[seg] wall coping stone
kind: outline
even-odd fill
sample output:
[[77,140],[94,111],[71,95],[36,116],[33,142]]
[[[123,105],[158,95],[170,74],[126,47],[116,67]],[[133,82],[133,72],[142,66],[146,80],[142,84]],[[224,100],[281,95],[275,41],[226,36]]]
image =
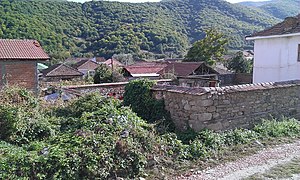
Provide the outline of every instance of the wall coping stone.
[[219,95],[227,93],[241,92],[245,92],[259,90],[270,89],[283,88],[287,87],[300,86],[300,80],[290,80],[292,81],[272,82],[249,84],[238,85],[219,87],[184,87],[172,85],[157,85],[152,88],[152,91],[164,91],[177,93],[194,95],[215,94],[219,94]]
[[[127,82],[123,82],[107,83],[95,84],[79,85],[63,86],[62,87],[62,88],[67,89],[79,89],[84,88],[82,89],[87,88],[95,88],[108,87],[121,86],[125,85],[129,83],[129,81],[125,81]],[[172,82],[172,80],[170,79],[161,79],[157,80],[153,80],[156,82]]]

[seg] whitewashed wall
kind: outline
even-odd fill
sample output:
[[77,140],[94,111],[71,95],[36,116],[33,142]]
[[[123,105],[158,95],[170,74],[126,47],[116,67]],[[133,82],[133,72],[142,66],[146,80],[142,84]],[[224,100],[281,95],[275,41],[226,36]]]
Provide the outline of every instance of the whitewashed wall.
[[267,39],[256,39],[254,45],[254,53],[255,51],[254,60],[253,81],[254,83],[269,82],[275,82],[300,79],[300,62],[297,61],[298,51],[298,44],[300,44],[300,36],[294,36],[292,37],[271,38]]

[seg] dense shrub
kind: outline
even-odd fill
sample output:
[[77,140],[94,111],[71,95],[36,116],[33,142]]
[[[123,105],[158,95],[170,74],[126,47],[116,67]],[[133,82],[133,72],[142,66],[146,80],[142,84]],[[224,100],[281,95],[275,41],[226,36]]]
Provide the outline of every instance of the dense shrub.
[[291,119],[284,117],[280,120],[279,121],[275,119],[269,120],[263,120],[262,124],[258,125],[255,126],[253,130],[258,133],[261,137],[273,137],[292,136],[299,135],[300,131],[300,127],[299,123],[300,122],[295,119]]
[[0,106],[0,139],[14,144],[19,144],[19,145],[28,143],[33,140],[41,140],[45,138],[49,137],[55,133],[56,126],[50,122],[54,119],[42,113],[44,112],[38,107],[38,100],[31,93],[24,89],[13,87],[2,89],[0,99],[1,103]]
[[[120,106],[120,102],[114,99],[108,99],[95,94],[91,94],[74,101],[64,108],[65,115],[61,117],[61,131],[42,142],[43,146],[35,146],[39,142],[32,141],[21,149],[13,147],[21,152],[16,154],[14,150],[2,152],[5,158],[0,157],[0,172],[4,172],[2,178],[10,177],[10,175],[34,179],[41,177],[48,179],[58,178],[67,179],[93,179],[98,178],[102,179],[119,177],[132,178],[142,173],[148,161],[148,157],[154,154],[160,154],[161,148],[158,148],[160,140],[155,134],[153,127],[131,112],[130,108]],[[9,168],[1,164],[9,164],[14,168]]]
[[156,82],[150,80],[144,79],[140,79],[131,81],[125,86],[124,101],[124,105],[126,106],[130,106],[133,111],[137,113],[137,115],[141,117],[149,122],[155,122],[155,121],[163,118],[166,112],[165,113],[164,106],[164,102],[161,100],[157,100],[153,98],[151,92],[151,88],[155,83]]
[[[110,67],[105,64],[101,64],[97,69],[96,67],[94,78],[93,76],[94,83],[105,83],[118,82],[124,80],[124,78],[118,71],[120,70],[116,69],[112,70],[111,67]],[[116,66],[115,68],[117,68]]]

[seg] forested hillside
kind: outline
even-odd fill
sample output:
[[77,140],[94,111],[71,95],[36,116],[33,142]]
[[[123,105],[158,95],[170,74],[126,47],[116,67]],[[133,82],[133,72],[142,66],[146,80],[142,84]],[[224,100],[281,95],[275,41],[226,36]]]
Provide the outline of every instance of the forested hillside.
[[275,17],[265,10],[255,8],[251,8],[237,4],[231,4],[221,0],[178,0],[164,1],[157,3],[125,3],[101,1],[86,2],[85,4],[64,1],[30,0],[26,1],[22,0],[0,0],[0,38],[21,38],[36,39],[40,41],[48,53],[55,59],[63,60],[65,58],[71,56],[103,56],[107,58],[114,54],[127,53],[131,53],[140,57],[148,57],[154,54],[162,56],[182,56],[193,42],[203,37],[203,30],[206,28],[213,28],[223,32],[230,39],[229,47],[233,49],[249,48],[252,45],[244,41],[244,36],[250,34],[254,31],[261,30],[282,20]]
[[300,13],[300,0],[269,0],[271,1],[253,2],[242,2],[240,3],[241,5],[257,7],[274,16],[275,17],[282,19],[283,19],[290,16],[294,16]]

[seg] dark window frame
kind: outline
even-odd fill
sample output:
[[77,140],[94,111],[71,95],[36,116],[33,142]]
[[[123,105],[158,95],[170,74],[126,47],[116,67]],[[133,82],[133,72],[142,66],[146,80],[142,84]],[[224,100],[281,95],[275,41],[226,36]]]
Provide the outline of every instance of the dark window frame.
[[298,54],[297,61],[300,62],[300,44],[298,44]]

